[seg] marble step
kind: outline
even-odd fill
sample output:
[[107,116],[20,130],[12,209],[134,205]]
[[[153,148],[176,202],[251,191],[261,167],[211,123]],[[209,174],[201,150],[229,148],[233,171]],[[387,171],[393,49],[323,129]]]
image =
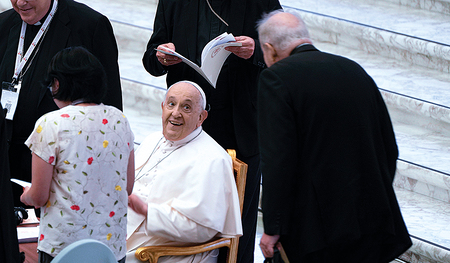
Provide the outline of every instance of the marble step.
[[395,191],[402,213],[404,220],[406,224],[413,243],[412,247],[399,258],[411,263],[439,263],[450,262],[450,203],[434,199],[429,197],[400,187],[396,187]]
[[[395,128],[400,151],[400,157],[408,161],[427,167],[445,172],[450,174],[450,167],[438,159],[441,158],[450,160],[450,109],[445,104],[450,105],[450,99],[445,96],[433,98],[430,94],[435,90],[441,90],[440,84],[449,86],[444,82],[430,76],[427,80],[428,86],[422,86],[418,80],[422,77],[416,74],[412,74],[411,68],[404,68],[400,65],[396,64],[394,59],[380,58],[379,56],[359,50],[327,43],[315,42],[316,46],[323,51],[345,56],[356,61],[369,73],[380,88],[389,110]],[[420,93],[429,96],[429,100],[439,101],[441,104],[432,103],[422,99]],[[411,84],[405,89],[405,81],[411,81]],[[439,85],[432,85],[434,79]],[[418,98],[411,97],[419,94]]]
[[[416,65],[439,72],[446,73],[450,73],[450,45],[436,40],[443,41],[441,35],[435,36],[428,34],[421,36],[419,32],[406,32],[412,34],[416,34],[419,36],[407,35],[406,33],[388,30],[384,28],[375,27],[369,24],[362,24],[358,21],[342,19],[341,17],[333,17],[293,8],[291,8],[301,14],[310,29],[311,37],[317,41],[333,43],[337,45],[365,51],[369,54],[376,54],[381,57],[394,58],[397,62],[406,65]],[[444,25],[441,33],[444,37],[450,35],[450,27],[447,33]],[[429,24],[430,27],[439,25],[444,24],[444,21],[434,22]],[[427,25],[423,26],[428,30]],[[395,28],[399,30],[402,28]]]
[[147,43],[152,33],[152,29],[133,25],[112,20],[111,23],[117,40],[119,52],[119,61],[121,77],[127,79],[149,84],[161,88],[165,88],[165,77],[152,77],[144,68],[142,62],[142,57],[146,49]]
[[161,123],[161,103],[164,99],[166,89],[165,89],[144,83],[122,78],[121,78],[124,107],[124,113],[130,121],[131,127],[135,136],[135,143],[140,144],[145,137],[150,133],[162,130]]
[[[318,1],[300,0],[280,0],[284,8],[293,8],[301,11],[308,12],[331,18],[336,18],[344,22],[346,21],[376,29],[381,29],[388,32],[394,32],[400,35],[408,36],[436,43],[446,44],[450,43],[448,37],[450,30],[450,26],[447,15],[431,11],[427,8],[420,9],[412,7],[414,2],[418,5],[432,5],[436,8],[439,8],[437,4],[438,0],[385,0],[371,1],[349,0],[322,0]],[[447,9],[450,1],[446,0],[439,0],[443,3],[446,3]],[[341,33],[347,32],[342,28]],[[397,3],[402,1],[405,5]]]
[[146,45],[152,32],[151,28],[133,25],[125,22],[111,20],[118,44],[119,52],[119,67],[121,78],[124,108],[124,113],[130,120],[131,125],[135,135],[135,142],[139,144],[147,135],[155,131],[161,130],[161,109],[160,104],[164,98],[166,89],[165,76],[157,77],[151,76],[144,68],[142,64],[142,57],[146,49]]
[[450,136],[450,109],[443,107],[416,100],[388,92],[382,91],[383,96],[388,106],[393,124],[400,153],[399,154],[400,159],[410,162],[425,168],[435,170],[450,175]]
[[450,14],[450,1],[448,0],[385,0],[395,4],[396,4],[410,7],[423,10],[427,10],[433,12],[445,14]]

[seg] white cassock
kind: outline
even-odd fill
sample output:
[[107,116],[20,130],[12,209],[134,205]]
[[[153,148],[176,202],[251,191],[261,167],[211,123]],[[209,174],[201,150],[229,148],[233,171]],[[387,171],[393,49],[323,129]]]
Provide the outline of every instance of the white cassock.
[[[241,216],[238,197],[232,167],[231,156],[205,132],[199,127],[184,139],[174,142],[165,139],[161,132],[154,133],[148,136],[137,149],[135,162],[136,176],[133,192],[148,204],[148,212],[147,217],[135,213],[132,209],[128,209],[127,240],[127,262],[141,262],[133,255],[138,247],[153,245],[182,245],[206,242],[216,236],[227,237],[242,236]],[[213,251],[193,256],[181,257],[168,257],[160,258],[159,262],[216,262],[218,251]]]

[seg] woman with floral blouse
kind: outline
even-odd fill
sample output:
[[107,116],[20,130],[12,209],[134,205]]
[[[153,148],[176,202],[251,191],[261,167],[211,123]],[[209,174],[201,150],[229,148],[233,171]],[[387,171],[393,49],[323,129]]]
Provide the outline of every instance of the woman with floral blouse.
[[26,187],[21,197],[21,201],[28,205],[40,207],[40,234],[38,243],[39,263],[49,262],[63,249],[77,240],[89,238],[98,240],[110,247],[119,262],[125,262],[127,211],[128,194],[131,194],[134,182],[134,150],[133,145],[134,137],[127,119],[119,109],[102,104],[102,99],[105,95],[106,89],[104,69],[96,57],[80,46],[62,50],[54,56],[49,66],[48,77],[48,86],[56,104],[61,109],[46,114],[37,121],[33,132],[25,143],[32,152],[32,187]]

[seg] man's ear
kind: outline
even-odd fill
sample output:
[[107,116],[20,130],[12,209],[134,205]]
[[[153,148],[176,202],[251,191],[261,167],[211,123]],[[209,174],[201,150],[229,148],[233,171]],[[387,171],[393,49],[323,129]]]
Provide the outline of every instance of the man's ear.
[[273,64],[278,61],[278,54],[276,50],[273,46],[272,44],[268,43],[264,43],[263,46],[263,52],[267,54],[266,58],[268,59],[270,64]]
[[202,110],[199,116],[199,119],[197,127],[201,126],[204,121],[207,117],[208,115],[208,111],[204,110]]

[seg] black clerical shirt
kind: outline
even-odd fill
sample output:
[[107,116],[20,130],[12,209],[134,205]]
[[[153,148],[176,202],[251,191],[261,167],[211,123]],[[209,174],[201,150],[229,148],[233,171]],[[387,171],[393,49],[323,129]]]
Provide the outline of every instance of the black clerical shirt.
[[229,14],[231,2],[227,0],[199,0],[198,33],[198,38],[197,53],[196,62],[200,63],[201,55],[204,46],[211,40],[221,34],[227,31],[228,27],[211,11],[206,1],[209,1],[214,11],[228,23]]
[[[202,51],[205,45],[211,40],[221,34],[228,31],[228,26],[219,19],[210,9],[206,0],[199,0],[198,22],[197,51],[196,61],[199,66],[200,64]],[[219,78],[215,90],[208,99],[210,105],[214,105],[215,109],[211,110],[222,109],[226,107],[231,107],[230,103],[230,92],[228,88],[227,78]],[[227,0],[208,0],[210,3],[214,11],[224,20],[228,23],[231,18],[231,1]],[[228,64],[226,61],[222,68],[222,73],[227,72]]]

